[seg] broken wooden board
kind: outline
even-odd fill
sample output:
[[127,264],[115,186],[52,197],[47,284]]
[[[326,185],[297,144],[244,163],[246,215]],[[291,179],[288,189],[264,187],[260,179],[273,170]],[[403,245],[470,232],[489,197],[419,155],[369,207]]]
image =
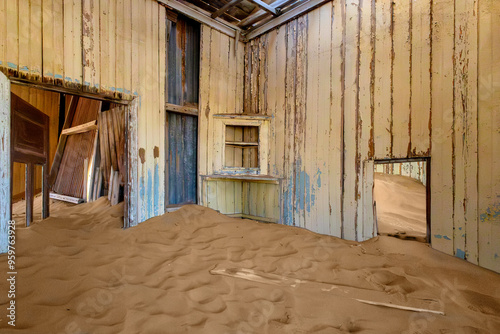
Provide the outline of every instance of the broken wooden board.
[[69,196],[62,195],[51,192],[50,195],[50,197],[51,199],[63,201],[71,203],[78,204],[83,202],[83,199]]
[[276,285],[293,288],[304,288],[321,289],[321,291],[327,292],[339,297],[353,299],[366,304],[381,306],[419,312],[431,313],[444,315],[445,314],[440,308],[442,303],[432,298],[418,298],[410,297],[398,294],[389,294],[383,291],[369,289],[358,287],[299,279],[271,273],[267,273],[245,268],[231,268],[217,267],[209,271],[213,275],[220,275],[247,280],[259,283]]

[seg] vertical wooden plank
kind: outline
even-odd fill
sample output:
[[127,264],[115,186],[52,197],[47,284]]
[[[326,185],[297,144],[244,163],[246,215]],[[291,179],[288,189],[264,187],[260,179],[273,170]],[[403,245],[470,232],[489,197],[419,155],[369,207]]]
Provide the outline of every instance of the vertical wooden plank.
[[254,93],[259,95],[257,109],[258,113],[263,114],[267,114],[268,83],[268,74],[267,63],[268,61],[267,56],[268,38],[268,34],[265,34],[259,37],[259,51],[258,58],[259,60],[257,64],[259,68],[258,73],[259,73],[258,80],[258,90]]
[[49,215],[50,214],[49,209],[49,200],[50,202],[49,193],[49,186],[48,182],[49,172],[49,168],[48,163],[43,166],[42,175],[43,173],[42,190],[42,219],[46,219]]
[[43,38],[42,51],[44,55],[43,60],[43,78],[44,82],[54,83],[54,15],[53,0],[46,0],[42,2],[42,20],[43,24],[42,29],[42,40]]
[[[0,23],[0,36],[7,36],[6,31],[6,5],[7,1],[0,1]],[[3,38],[1,39],[0,40],[0,67],[4,68],[7,67],[5,55],[6,55],[7,42],[7,38]]]
[[275,29],[268,33],[266,47],[267,61],[265,71],[267,74],[267,86],[266,109],[265,114],[275,116],[270,119],[270,147],[268,160],[269,164],[268,169],[270,174],[275,174],[277,169],[276,162],[277,157],[275,153],[276,147],[276,121],[277,111],[276,107],[278,83],[277,82],[277,67],[276,63],[277,57],[277,40],[278,30]]
[[73,58],[74,52],[73,48],[74,30],[73,21],[74,23],[73,12],[73,0],[63,0],[63,15],[64,21],[63,25],[64,33],[64,55],[63,59],[64,77],[64,83],[66,87],[71,87],[71,83],[73,82],[74,70],[74,62]]
[[255,203],[256,209],[256,215],[260,217],[266,217],[266,213],[265,211],[266,207],[266,203],[268,196],[267,188],[267,184],[258,182],[260,183],[255,183],[256,193]]
[[411,154],[414,156],[424,156],[428,155],[430,143],[429,141],[430,135],[429,119],[430,117],[431,82],[430,73],[430,55],[431,51],[430,40],[430,5],[430,1],[413,2],[412,9],[412,39],[411,58],[412,62],[411,69]]
[[138,145],[137,130],[138,100],[134,99],[128,106],[126,116],[126,131],[127,145],[126,149],[127,155],[128,168],[125,192],[125,221],[126,227],[136,226],[139,222],[139,218],[138,211],[139,207],[138,184],[138,169],[139,165],[138,156]]
[[307,54],[307,65],[304,63],[305,71],[305,90],[306,94],[304,122],[305,132],[304,148],[303,165],[305,180],[305,202],[304,213],[305,217],[304,226],[312,231],[319,232],[320,227],[317,217],[316,195],[317,181],[317,163],[318,131],[318,110],[319,88],[321,84],[319,82],[319,73],[320,69],[319,58],[319,32],[320,28],[319,15],[319,10],[315,10],[307,14],[307,21],[305,34],[307,35],[306,42],[303,52]]
[[495,271],[500,272],[500,259],[498,255],[498,241],[500,237],[500,199],[500,158],[498,154],[498,143],[500,143],[500,133],[497,128],[500,123],[500,113],[496,110],[500,96],[500,88],[498,84],[500,80],[500,64],[497,59],[500,51],[500,41],[496,33],[500,30],[500,2],[492,0],[479,1],[479,34],[478,47],[479,53],[478,66],[478,130],[478,178],[479,254],[479,265]]
[[[370,197],[371,193],[367,193],[366,184],[368,177],[373,177],[370,173],[370,167],[367,166],[370,152],[371,136],[372,126],[371,122],[372,112],[372,96],[371,91],[373,70],[371,65],[374,58],[374,42],[372,28],[372,1],[364,1],[360,9],[360,21],[359,76],[359,108],[357,128],[358,148],[358,163],[361,168],[359,168],[358,179],[359,184],[358,191],[358,233],[361,233],[359,240],[365,240],[373,236],[373,205]],[[373,164],[372,162],[371,173],[373,173]]]
[[[104,86],[107,87],[108,94],[116,92],[117,84],[116,76],[117,72],[116,70],[117,56],[117,40],[116,23],[118,18],[116,14],[117,12],[117,0],[108,0],[108,12],[107,16],[108,24],[108,44],[105,46],[108,48],[109,64],[105,67],[101,68],[101,71],[107,73],[107,84]],[[149,16],[142,18],[145,19],[147,23],[151,23],[151,17]],[[148,40],[150,36],[148,33]]]
[[244,101],[244,84],[245,62],[244,64],[245,43],[237,41],[237,48],[236,71],[236,88],[236,113],[242,113],[244,106],[243,107]]
[[19,9],[18,5],[18,1],[6,1],[6,19],[4,24],[6,25],[6,42],[5,57],[4,61],[7,63],[4,65],[8,70],[9,75],[14,73],[18,70],[19,58],[19,40],[18,17]]
[[294,190],[295,184],[294,175],[295,165],[294,167],[295,155],[294,147],[295,135],[294,131],[295,117],[295,110],[296,106],[295,101],[296,84],[297,48],[297,21],[295,20],[286,24],[286,66],[285,107],[285,156],[284,167],[285,171],[284,194],[284,223],[287,225],[298,225],[294,218],[295,205],[294,200]]
[[[19,15],[18,16],[18,27],[19,37],[18,35],[19,50],[23,50],[18,54],[18,65],[19,77],[25,79],[29,79],[29,69],[30,33],[30,1],[20,1],[18,4]],[[17,1],[13,1],[14,3]]]
[[373,193],[374,179],[373,181],[374,173],[374,164],[373,160],[368,160],[364,162],[363,171],[363,181],[362,185],[363,189],[363,193],[362,197],[363,203],[363,213],[360,218],[363,225],[363,240],[365,240],[376,236],[373,213]]
[[[216,32],[215,37],[213,41],[213,49],[212,58],[214,62],[215,68],[215,81],[211,81],[217,85],[216,87],[220,87],[223,85],[227,84],[226,77],[227,69],[228,51],[229,53],[228,47],[229,37],[222,33]],[[227,93],[227,89],[217,89],[215,93],[213,102],[217,101],[217,113],[227,113],[227,98],[226,100]]]
[[152,150],[148,149],[148,121],[149,105],[151,101],[148,94],[148,83],[150,78],[148,76],[150,72],[149,67],[150,65],[148,56],[151,51],[148,47],[149,21],[149,1],[139,1],[138,17],[139,33],[139,60],[138,65],[139,69],[138,73],[139,79],[138,88],[140,99],[139,127],[138,131],[139,137],[139,147],[144,150],[144,161],[141,165],[141,174],[140,187],[141,191],[139,200],[141,209],[140,218],[141,222],[149,218],[148,210],[149,206],[148,197],[148,168]]
[[318,229],[318,233],[329,234],[330,232],[329,216],[330,214],[328,198],[328,144],[324,142],[324,138],[329,138],[329,115],[331,83],[330,79],[331,67],[331,43],[332,39],[331,32],[331,23],[332,3],[327,3],[318,9],[319,18],[318,63],[320,66],[318,72],[318,103],[317,126],[317,141],[318,145],[316,149],[316,168],[313,172],[314,178],[313,183],[315,187],[315,192],[314,194],[316,203],[315,210],[317,213]]
[[72,76],[74,84],[75,82],[74,88],[79,88],[83,81],[82,76],[83,67],[82,64],[82,0],[73,0],[73,8],[72,26],[73,24],[72,33],[73,33],[72,40],[73,45],[72,49],[73,53],[71,58],[73,62],[73,74]]
[[31,0],[30,5],[30,24],[29,26],[30,30],[29,47],[29,76],[30,80],[35,81],[41,81],[42,77],[42,0]]
[[[123,92],[124,84],[124,78],[125,72],[129,72],[124,68],[125,62],[125,47],[126,33],[128,32],[125,27],[124,4],[124,0],[116,0],[115,5],[114,11],[115,19],[114,31],[115,49],[115,62],[113,65],[115,69],[115,76],[114,80],[115,96],[118,97],[122,96]],[[152,22],[158,23],[157,17],[151,17]]]
[[[52,0],[53,6],[53,40],[54,50],[65,50],[64,41],[65,40],[64,35],[64,9],[63,0]],[[60,52],[53,52],[54,66],[53,64],[54,72],[54,82],[58,85],[62,85],[64,76],[64,55],[67,53],[59,51]],[[45,54],[43,57],[45,62]]]
[[455,118],[454,130],[455,134],[455,178],[454,182],[455,188],[455,243],[455,256],[464,258],[473,263],[477,263],[478,248],[477,193],[477,92],[477,1],[460,1],[455,2]]
[[217,210],[219,210],[217,203],[217,181],[207,181],[207,206],[212,209]]
[[382,0],[376,2],[376,6],[375,11],[376,15],[375,46],[375,65],[374,120],[374,135],[375,157],[380,158],[391,157],[391,73],[391,61],[392,53],[391,14],[391,0]]
[[[110,69],[109,70],[110,62],[110,40],[109,42],[111,28],[109,21],[110,12],[109,7],[110,6],[109,1],[105,0],[100,0],[99,9],[100,24],[99,25],[100,32],[99,47],[100,64],[104,70],[100,70],[100,92],[103,93],[109,89],[109,77],[108,77]],[[142,1],[137,2],[142,4]]]
[[259,63],[259,49],[260,45],[259,42],[261,37],[258,37],[250,42],[251,58],[249,58],[250,63],[250,67],[247,68],[247,72],[248,70],[250,75],[249,89],[247,89],[248,94],[246,99],[249,99],[251,111],[250,112],[255,114],[259,113],[258,104],[258,98],[261,96],[258,94],[259,84],[259,72],[260,68]]
[[83,14],[83,34],[82,38],[83,46],[83,84],[87,90],[94,92],[98,91],[99,84],[100,56],[100,44],[99,40],[100,36],[100,11],[99,0],[88,0],[83,2],[82,6]]
[[334,6],[332,8],[332,22],[331,26],[332,32],[332,48],[330,78],[331,94],[329,113],[330,113],[329,124],[329,135],[328,170],[329,187],[330,235],[338,237],[342,237],[342,192],[343,164],[341,151],[343,150],[342,139],[343,141],[342,110],[342,99],[343,93],[342,74],[343,60],[343,27],[341,6]]
[[228,43],[228,69],[227,73],[228,77],[227,85],[228,89],[227,96],[227,102],[226,102],[228,113],[237,113],[238,109],[236,105],[237,75],[237,60],[235,52],[234,53],[235,47],[235,42],[238,43],[234,38],[229,38]]
[[[127,68],[131,69],[132,65],[132,0],[123,0],[123,18],[122,33],[120,34],[123,39],[123,50],[124,54],[123,61],[123,68]],[[129,95],[132,91],[132,70],[123,71],[123,86],[119,88],[123,88],[123,93]],[[165,40],[165,29],[163,32],[163,44]],[[160,81],[160,85],[164,88],[164,82]],[[165,10],[161,11],[165,16]],[[163,65],[165,60],[165,55],[163,58]],[[165,20],[163,20],[163,25],[165,24]],[[165,75],[165,69],[162,74]],[[163,48],[163,55],[165,51]]]
[[235,196],[234,201],[235,199],[235,213],[242,213],[243,211],[242,194],[243,196],[242,182],[240,181],[238,182],[234,182],[235,187],[234,192]]
[[3,143],[0,147],[0,170],[2,170],[2,176],[0,179],[0,253],[6,253],[8,249],[8,222],[11,218],[11,207],[12,185],[11,180],[12,176],[11,155],[11,119],[10,102],[11,98],[10,83],[9,79],[4,74],[0,72],[0,137]]
[[285,106],[286,84],[285,80],[287,68],[287,59],[286,57],[287,53],[286,44],[287,38],[286,29],[287,29],[286,25],[283,25],[277,29],[276,44],[276,61],[275,66],[276,70],[275,111],[273,120],[274,122],[274,133],[275,143],[274,150],[271,146],[271,153],[275,152],[275,167],[274,172],[277,177],[284,177],[285,138]]
[[267,218],[276,218],[274,214],[274,207],[276,192],[277,187],[275,185],[271,184],[264,184],[264,205],[263,216]]
[[217,114],[220,110],[217,101],[219,92],[212,87],[218,87],[220,75],[220,33],[212,29],[210,31],[210,70],[209,77],[210,87],[208,101],[209,99],[209,106],[206,110],[205,116],[207,117],[207,158],[208,174],[212,173],[214,170],[214,159],[218,153],[213,150],[214,144],[214,123],[210,114]]
[[405,0],[393,3],[393,65],[392,69],[393,83],[393,121],[392,144],[392,157],[403,158],[409,156],[410,130],[409,126],[410,118],[410,97],[411,89],[410,85],[411,69],[410,58],[411,60],[412,40],[410,35],[411,29],[410,24],[411,20],[410,16],[411,0]]
[[217,185],[216,184],[217,192],[217,210],[221,212],[222,213],[226,213],[227,211],[226,203],[225,198],[225,186],[224,181],[216,181]]
[[346,24],[345,29],[345,49],[344,108],[344,187],[343,191],[344,195],[343,202],[343,238],[350,240],[356,240],[360,237],[357,224],[357,201],[360,188],[358,176],[360,166],[357,160],[358,154],[358,149],[357,144],[359,139],[357,135],[357,124],[359,112],[359,102],[358,98],[359,90],[358,81],[359,67],[359,8],[356,1],[348,0],[342,2],[345,7]]
[[307,32],[308,18],[306,14],[297,19],[297,60],[296,71],[295,124],[294,131],[295,141],[294,146],[295,154],[295,158],[293,162],[295,166],[294,171],[295,184],[294,195],[295,208],[294,213],[295,224],[301,227],[305,227],[305,214],[308,209],[307,204],[310,199],[310,178],[306,175],[304,166],[306,162],[305,148],[306,134],[306,107],[305,103],[307,91]]
[[224,186],[225,200],[226,201],[225,205],[226,209],[226,214],[234,214],[235,212],[235,182],[230,181],[228,182],[224,182]]
[[[200,75],[199,98],[199,108],[200,114],[198,118],[198,125],[199,129],[198,134],[198,175],[208,175],[208,116],[210,112],[209,100],[210,82],[210,53],[211,49],[210,45],[211,37],[210,28],[205,25],[201,25],[200,58]],[[201,189],[201,176],[198,176],[198,189]],[[200,192],[198,192],[198,201],[201,201]],[[205,201],[203,204],[208,205]]]
[[25,189],[26,203],[26,226],[29,226],[33,221],[33,213],[34,195],[35,197],[34,190],[34,163],[26,163],[26,185]]
[[[151,97],[152,101],[151,112],[152,128],[155,131],[151,131],[153,135],[152,141],[149,145],[149,149],[152,153],[151,158],[152,163],[151,167],[152,173],[152,184],[153,188],[151,190],[153,198],[149,199],[153,201],[153,211],[150,216],[157,216],[160,211],[160,198],[159,157],[156,157],[155,148],[159,148],[160,142],[160,137],[163,141],[163,137],[159,134],[163,134],[162,127],[157,125],[161,124],[160,117],[160,112],[164,110],[164,105],[160,105],[158,88],[159,84],[159,79],[158,75],[159,71],[159,20],[158,22],[159,14],[158,12],[160,7],[157,2],[151,2],[151,34],[150,36],[152,44],[151,48],[152,52],[151,58],[152,68],[151,76],[152,80],[155,84],[151,86]],[[117,83],[121,82],[121,86],[117,85],[117,88],[123,86],[123,77],[119,78],[117,72]],[[189,197],[187,193],[185,198]],[[185,183],[189,183],[187,179]]]
[[[161,156],[165,151],[165,137],[166,133],[165,118],[165,93],[166,71],[166,9],[162,7],[158,7],[158,27],[159,31],[158,38],[158,55],[159,67],[158,74],[159,86],[158,90],[159,102],[157,119],[161,127],[159,137],[159,153],[161,157],[159,167],[159,182],[160,196],[159,201],[160,213],[164,213],[164,211],[162,203],[165,203],[165,195],[167,190],[165,187],[166,156]],[[125,74],[125,92],[131,87],[130,78]],[[130,33],[129,31],[125,44],[125,50],[130,50]],[[130,63],[130,57],[125,58],[125,64]],[[126,25],[125,29],[130,29],[130,25],[126,20]],[[197,191],[201,193],[201,187],[197,187]],[[197,196],[194,198],[196,203],[199,203]],[[130,12],[125,14],[126,16],[130,16]],[[197,142],[195,142],[193,146],[197,147]],[[198,171],[195,171],[196,175],[198,175]],[[194,180],[195,184],[198,182]]]

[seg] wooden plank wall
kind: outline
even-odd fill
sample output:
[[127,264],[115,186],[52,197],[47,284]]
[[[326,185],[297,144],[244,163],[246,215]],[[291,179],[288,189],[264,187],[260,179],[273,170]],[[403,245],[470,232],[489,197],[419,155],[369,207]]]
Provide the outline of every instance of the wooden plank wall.
[[399,162],[380,164],[375,164],[375,172],[388,174],[395,175],[400,175],[407,176],[419,181],[426,186],[426,181],[427,177],[426,172],[426,161],[415,161],[413,162]]
[[[164,7],[152,0],[0,0],[0,70],[10,76],[72,89],[78,92],[96,93],[105,96],[128,100],[137,97],[139,106],[137,124],[129,123],[132,133],[138,133],[138,147],[144,149],[144,162],[129,156],[131,161],[138,161],[137,166],[139,180],[133,180],[132,189],[140,189],[138,220],[142,221],[164,211],[164,155],[165,53],[166,12]],[[160,157],[154,157],[155,148],[159,149]],[[137,151],[130,153],[137,155]]]
[[[58,93],[13,84],[11,87],[12,92],[44,113],[49,116],[50,121],[49,128],[49,171],[53,160],[57,146],[58,138],[59,114],[59,108],[60,94]],[[25,190],[25,164],[14,163],[14,168],[12,173],[13,181],[13,188],[12,192],[13,196],[23,194]],[[42,170],[41,166],[35,166],[35,189],[41,191],[42,183]]]
[[368,159],[424,157],[431,156],[432,247],[500,272],[498,241],[500,237],[500,160],[493,147],[499,142],[498,111],[500,82],[498,58],[499,40],[495,33],[499,31],[500,5],[494,0],[361,1],[357,0],[335,0],[249,42],[245,50],[245,112],[272,115],[270,171],[272,175],[283,178],[283,215],[285,223],[341,237],[360,240],[370,237],[370,232],[362,218],[367,209],[362,185],[371,178],[362,171]]
[[[198,151],[199,175],[213,175],[215,158],[214,145],[214,124],[213,115],[220,114],[234,114],[243,112],[243,103],[244,53],[245,45],[239,40],[235,46],[235,40],[203,24],[201,30],[201,52],[199,110]],[[236,213],[237,208],[241,209],[242,183],[238,182],[218,180],[208,182],[204,186],[201,182],[201,177],[198,177],[198,202],[202,204],[228,214]]]

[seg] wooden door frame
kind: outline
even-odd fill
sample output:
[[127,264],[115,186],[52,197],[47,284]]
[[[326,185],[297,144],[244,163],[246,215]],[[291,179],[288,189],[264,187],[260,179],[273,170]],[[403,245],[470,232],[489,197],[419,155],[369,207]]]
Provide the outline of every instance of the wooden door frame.
[[131,99],[123,99],[111,97],[109,95],[83,92],[81,90],[68,88],[11,77],[7,77],[4,73],[0,72],[0,76],[4,76],[9,84],[4,87],[0,85],[0,93],[7,88],[9,98],[6,104],[0,101],[0,134],[3,138],[5,144],[2,150],[0,146],[0,166],[3,170],[7,170],[0,180],[0,203],[0,253],[5,253],[7,250],[7,240],[8,236],[7,225],[12,217],[12,212],[10,208],[11,176],[10,168],[4,169],[2,165],[10,166],[11,162],[10,147],[10,134],[11,136],[10,124],[11,100],[10,102],[11,85],[16,84],[44,90],[110,102],[126,106],[125,121],[125,162],[127,170],[124,191],[125,195],[124,202],[124,219],[123,228],[133,227],[139,223],[138,210],[138,131],[138,119],[139,99],[135,96]]
[[410,162],[418,162],[425,161],[426,163],[426,210],[426,242],[432,246],[431,243],[432,238],[431,237],[431,159],[430,155],[425,157],[400,158],[378,159],[374,159],[374,165],[377,164],[403,163]]

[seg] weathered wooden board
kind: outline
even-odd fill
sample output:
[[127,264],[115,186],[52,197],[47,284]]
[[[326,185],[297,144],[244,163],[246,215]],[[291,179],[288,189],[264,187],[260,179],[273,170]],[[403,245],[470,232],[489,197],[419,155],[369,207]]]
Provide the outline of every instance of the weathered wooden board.
[[329,171],[328,175],[329,193],[329,209],[330,213],[329,226],[330,234],[338,237],[342,237],[342,221],[343,171],[343,138],[344,134],[343,129],[343,79],[342,75],[343,71],[343,30],[342,9],[337,0],[332,7],[332,47],[330,83],[331,87],[330,95],[331,95],[329,115],[329,144],[328,161]]
[[477,2],[464,1],[460,0],[455,3],[455,62],[454,92],[455,100],[454,108],[455,112],[454,119],[454,182],[455,191],[454,216],[455,220],[454,229],[454,252],[457,257],[465,258],[472,262],[477,264],[477,252],[478,248],[477,239],[477,195],[477,79]]
[[8,223],[11,218],[11,144],[11,114],[10,110],[11,106],[10,80],[2,73],[0,73],[0,137],[4,145],[0,146],[0,169],[2,172],[0,179],[0,253],[6,253],[8,249]]
[[411,64],[412,40],[410,23],[412,22],[411,14],[412,0],[404,0],[393,3],[393,42],[392,75],[393,79],[392,90],[393,109],[392,118],[392,157],[396,157],[403,158],[409,156],[410,134],[411,127],[410,122],[411,88]]
[[[359,88],[358,84],[359,66],[359,12],[358,5],[355,1],[347,0],[343,4],[345,9],[344,46],[344,111],[343,124],[344,140],[344,151],[343,155],[344,163],[343,218],[343,238],[350,240],[356,240],[358,236],[357,207],[358,203],[359,179],[360,166],[358,160],[358,136],[359,98]],[[384,52],[384,47],[381,47],[381,51]]]
[[411,22],[412,41],[411,56],[411,119],[411,154],[414,156],[424,156],[428,155],[430,142],[429,143],[430,133],[429,121],[431,106],[431,90],[429,89],[431,82],[430,65],[431,47],[430,43],[431,35],[430,31],[431,27],[431,1],[420,1],[413,2],[411,11],[412,15]]
[[480,265],[500,273],[500,262],[498,246],[500,235],[500,158],[498,154],[498,143],[500,143],[500,133],[499,129],[500,115],[498,108],[500,101],[500,64],[497,56],[500,51],[500,42],[496,33],[500,28],[500,5],[497,1],[487,0],[479,3],[479,13],[480,21],[478,39],[479,56],[478,61],[478,129],[478,203],[479,261]]
[[376,1],[375,10],[375,18],[376,22],[375,33],[375,53],[374,104],[374,145],[376,158],[386,158],[391,157],[391,142],[392,120],[391,95],[392,80],[391,75],[391,62],[389,61],[392,57],[392,41],[391,37],[392,21],[392,1],[388,0]]

